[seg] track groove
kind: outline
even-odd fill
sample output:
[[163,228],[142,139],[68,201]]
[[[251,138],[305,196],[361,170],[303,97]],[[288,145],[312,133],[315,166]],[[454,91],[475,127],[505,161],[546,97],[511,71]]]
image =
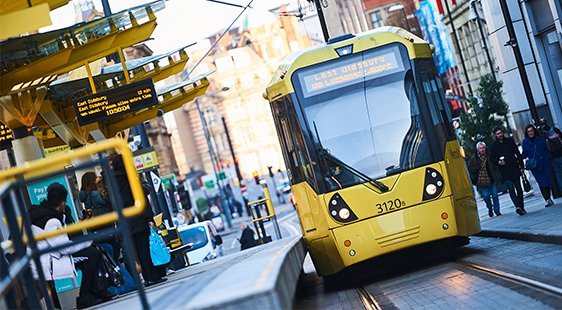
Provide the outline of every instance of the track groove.
[[356,288],[357,292],[360,297],[361,301],[363,304],[365,309],[370,310],[382,310],[382,308],[376,300],[373,295],[368,292],[364,287],[358,287],[360,288]]
[[539,290],[548,292],[557,296],[562,297],[562,288],[557,287],[531,279],[516,275],[506,272],[500,271],[485,267],[480,265],[465,261],[460,261],[455,262],[469,268],[490,274],[497,277],[503,278],[509,280],[532,287]]

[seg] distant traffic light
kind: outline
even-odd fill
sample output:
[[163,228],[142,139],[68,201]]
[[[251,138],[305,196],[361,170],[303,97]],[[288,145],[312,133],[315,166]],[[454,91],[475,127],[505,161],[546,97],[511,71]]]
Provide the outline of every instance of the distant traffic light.
[[192,208],[190,199],[189,192],[185,190],[183,186],[179,186],[177,189],[178,191],[178,195],[180,199],[180,202],[184,209],[190,210]]
[[267,166],[267,167],[269,171],[269,176],[272,177],[274,176],[272,169],[272,166]]
[[254,180],[255,178],[256,185],[257,185],[261,184],[259,182],[259,173],[256,171],[254,171],[253,174]]

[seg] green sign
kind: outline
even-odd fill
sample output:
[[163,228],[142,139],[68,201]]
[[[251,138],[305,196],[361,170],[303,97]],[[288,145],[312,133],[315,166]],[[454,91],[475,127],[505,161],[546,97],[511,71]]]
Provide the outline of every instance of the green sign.
[[212,178],[211,180],[209,180],[205,182],[204,183],[205,188],[210,189],[214,189],[215,187],[215,182]]
[[168,190],[171,188],[172,184],[177,184],[177,180],[175,174],[170,174],[161,177],[162,183],[164,185],[164,189],[167,190]]

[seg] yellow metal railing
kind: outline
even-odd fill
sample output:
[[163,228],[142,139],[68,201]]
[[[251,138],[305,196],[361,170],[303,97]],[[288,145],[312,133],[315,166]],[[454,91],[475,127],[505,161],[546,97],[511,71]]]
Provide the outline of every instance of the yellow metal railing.
[[[263,221],[268,220],[272,220],[276,235],[278,239],[281,239],[281,235],[277,221],[275,210],[272,202],[270,193],[268,188],[265,185],[262,189],[265,198],[250,202],[247,204],[250,214],[252,218],[252,222],[257,233],[259,238],[260,244],[262,244],[269,241],[263,239],[267,239],[265,228],[263,225]],[[259,215],[255,215],[253,209],[252,211],[252,206],[260,207],[264,202],[267,208],[267,215],[256,218]],[[260,233],[260,229],[258,227],[258,223],[259,223],[263,233]]]
[[[59,170],[73,160],[81,158],[86,158],[90,159],[92,155],[106,151],[115,150],[119,152],[122,156],[125,169],[134,199],[134,205],[123,208],[123,215],[128,218],[139,215],[144,211],[145,205],[145,198],[133,160],[132,153],[125,141],[121,139],[112,139],[71,151],[55,156],[27,163],[21,166],[15,167],[5,171],[0,171],[0,184],[9,183],[15,183],[18,177],[27,177],[31,176],[35,177],[55,172]],[[39,234],[34,236],[36,240],[42,240],[64,234],[70,234],[110,224],[116,222],[118,218],[118,214],[116,211],[109,213],[97,216],[91,219],[84,220],[57,230]]]

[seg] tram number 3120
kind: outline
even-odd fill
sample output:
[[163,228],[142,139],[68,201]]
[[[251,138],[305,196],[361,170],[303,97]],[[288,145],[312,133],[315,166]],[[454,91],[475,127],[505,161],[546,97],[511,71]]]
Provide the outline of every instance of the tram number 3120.
[[381,213],[391,211],[405,206],[406,204],[405,202],[399,199],[394,199],[396,200],[389,200],[385,202],[376,204],[377,212],[377,213]]

